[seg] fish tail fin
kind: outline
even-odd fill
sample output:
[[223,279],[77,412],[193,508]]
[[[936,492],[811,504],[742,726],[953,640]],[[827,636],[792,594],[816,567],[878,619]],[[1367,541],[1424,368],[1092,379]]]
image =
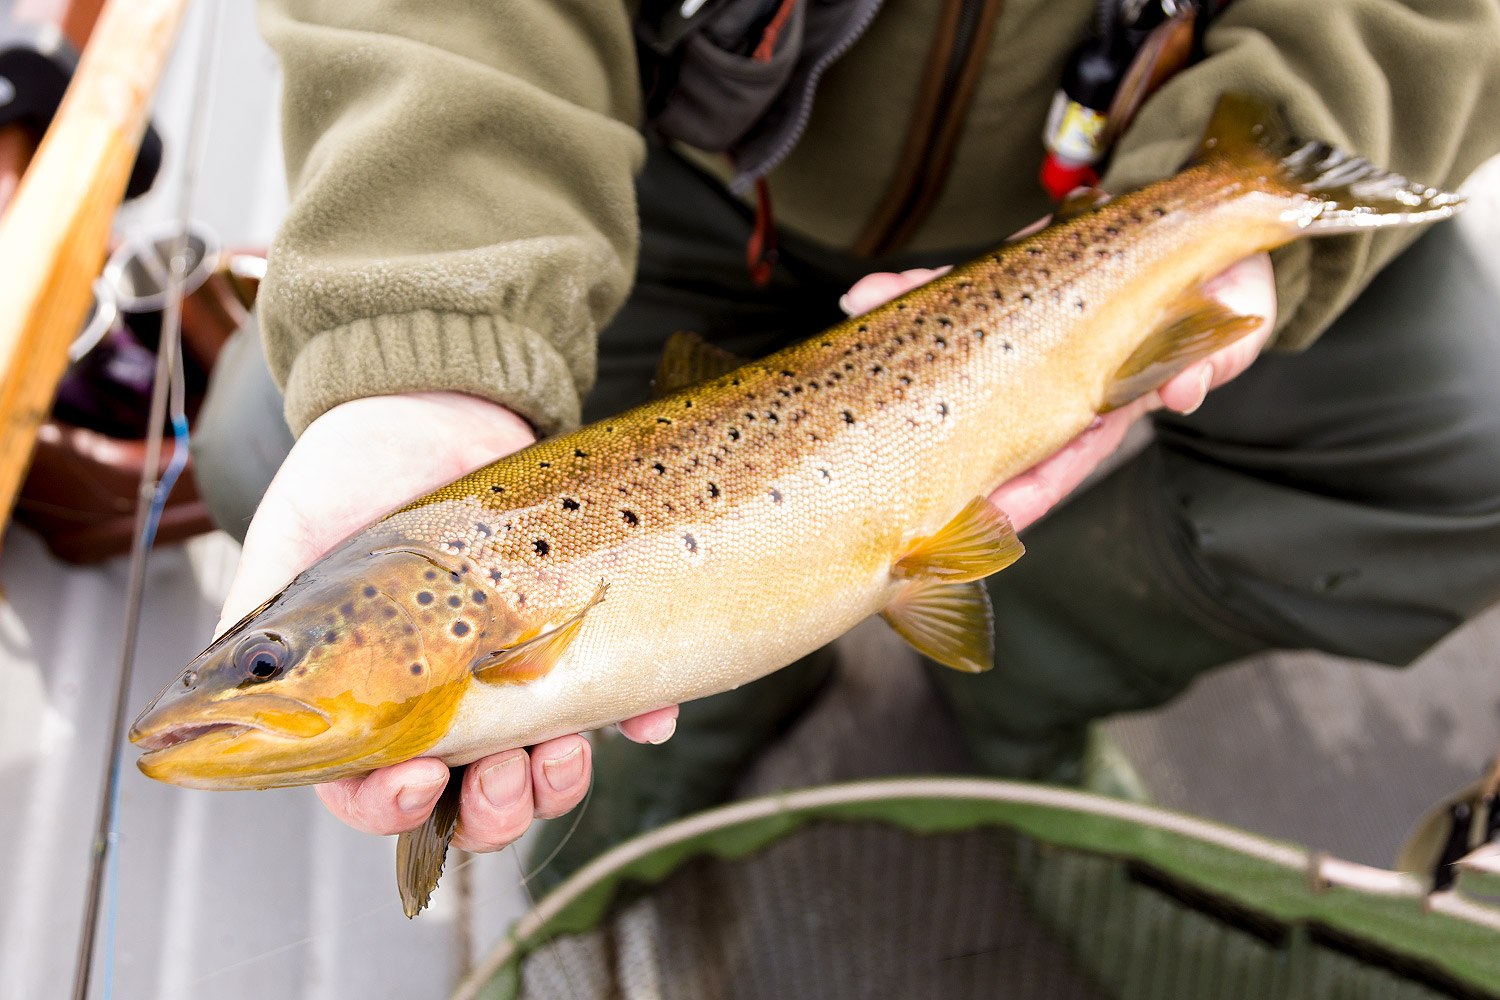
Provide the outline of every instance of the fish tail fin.
[[1465,201],[1462,196],[1410,181],[1403,176],[1321,142],[1297,140],[1288,130],[1279,112],[1264,100],[1244,93],[1228,92],[1221,97],[1194,162],[1224,161],[1255,174],[1272,190],[1292,197],[1294,204],[1285,217],[1300,235],[1327,235],[1432,222],[1452,216]]

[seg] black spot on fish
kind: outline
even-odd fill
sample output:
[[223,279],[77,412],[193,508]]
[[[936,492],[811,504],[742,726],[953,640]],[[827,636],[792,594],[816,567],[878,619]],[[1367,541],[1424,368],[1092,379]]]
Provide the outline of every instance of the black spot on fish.
[[855,418],[851,411],[845,409],[842,413],[842,418],[844,422],[851,425],[855,423]]
[[550,468],[551,463],[546,461],[540,461],[537,465],[541,468]]
[[354,606],[351,601],[350,603],[342,604],[339,610],[342,615],[347,618],[352,616],[354,612]]
[[1029,304],[1033,301],[1032,296],[1028,293],[1022,293],[1021,297],[1021,301],[1025,304]]
[[325,643],[330,644],[334,643],[337,639],[337,633],[331,630],[324,633],[323,639]]
[[1078,311],[1082,312],[1086,310],[1086,302],[1081,298],[1076,300],[1075,301],[1075,307]]
[[940,419],[945,419],[948,414],[949,416],[949,406],[945,403],[939,403],[937,406],[937,411]]
[[940,316],[936,318],[938,323],[938,324],[946,328],[954,326],[952,319],[946,316]]
[[682,536],[689,553],[696,553],[698,549],[697,542],[692,534],[685,534]]
[[1027,248],[1028,255],[1033,256],[1041,256],[1043,252],[1041,248],[1034,246],[1032,246]]
[[1014,350],[1013,346],[1011,342],[1007,340],[1002,342],[1002,349],[1006,352],[1010,352]]
[[1107,235],[1113,237],[1119,235],[1121,230],[1116,226],[1106,226],[1104,231]]
[[1107,249],[1097,249],[1095,252],[1095,256],[1100,259],[1109,259],[1112,255],[1111,251]]
[[383,612],[383,616],[388,619],[396,617],[398,613],[395,607],[387,605]]
[[774,504],[781,504],[783,500],[783,496],[779,490],[772,488],[769,493],[771,499]]
[[470,627],[465,621],[459,621],[454,623],[451,630],[454,635],[460,637],[465,636],[470,631]]
[[623,520],[630,525],[635,525],[639,523],[639,518],[635,513],[629,510],[622,510]]
[[710,498],[718,498],[720,495],[720,488],[713,482],[709,482],[707,485]]
[[652,464],[652,468],[660,475],[664,475],[666,471],[666,467],[660,461]]
[[948,346],[948,342],[943,336],[938,336],[934,338],[934,343],[941,348],[945,348]]
[[504,577],[503,572],[497,569],[493,569],[488,572],[488,576],[491,581],[498,584]]
[[568,497],[564,497],[561,502],[562,507],[566,510],[572,511],[576,511],[580,509],[580,503],[575,499]]
[[455,539],[450,541],[449,545],[456,551],[460,551],[465,548],[465,542],[461,539]]
[[366,598],[374,598],[378,592],[377,588],[367,585],[362,592]]
[[497,485],[492,485],[490,489],[492,493],[499,494],[504,492],[504,487]]
[[437,579],[437,572],[434,570],[427,570],[424,574],[424,578],[430,581]]
[[1151,209],[1152,215],[1158,218],[1163,217],[1166,213],[1165,208],[1158,206],[1156,206]]
[[491,528],[487,524],[481,523],[476,523],[474,527],[476,532],[483,538],[490,537],[493,533]]
[[670,425],[673,421],[671,419],[666,417],[659,416],[655,419],[658,423]]
[[482,591],[475,590],[477,591],[472,592],[471,597],[474,603],[481,604],[485,603],[487,600],[487,595]]
[[587,458],[589,454],[578,448],[574,448],[574,453],[575,457],[580,458]]
[[457,608],[461,606],[462,602],[461,598],[455,595],[452,595],[447,600],[447,604],[453,608]]
[[819,474],[824,481],[831,481],[831,472],[826,468],[819,468]]
[[907,375],[902,375],[898,377],[901,384],[907,386],[911,385],[913,380],[911,376]]
[[683,402],[683,409],[692,408],[693,404],[693,399],[688,399]]
[[423,671],[423,666],[419,663],[412,663],[409,668],[411,674],[415,676],[420,675]]
[[434,595],[430,592],[426,591],[421,591],[416,596],[416,600],[419,605],[427,605],[432,603],[434,599]]
[[546,556],[550,550],[550,545],[545,539],[538,539],[533,542],[534,549],[539,556]]
[[983,341],[987,333],[982,328],[977,328],[973,330],[973,334],[978,341]]
[[741,436],[740,432],[736,429],[731,428],[728,434],[729,438],[734,441],[738,441]]

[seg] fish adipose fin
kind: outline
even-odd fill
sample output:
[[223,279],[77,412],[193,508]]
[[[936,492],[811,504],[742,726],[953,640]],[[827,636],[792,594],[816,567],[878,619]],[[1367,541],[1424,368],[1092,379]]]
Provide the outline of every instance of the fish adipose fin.
[[1263,317],[1235,313],[1221,303],[1194,292],[1140,345],[1115,374],[1106,387],[1102,412],[1114,410],[1158,388],[1177,374],[1253,331],[1263,322]]
[[426,907],[443,871],[448,848],[457,826],[465,765],[451,770],[447,785],[431,813],[421,826],[399,834],[396,848],[397,882],[404,912],[408,919],[413,918]]
[[988,594],[981,582],[955,583],[914,580],[880,613],[896,632],[920,653],[944,665],[963,672],[976,673],[990,669],[993,664],[992,612]]
[[589,602],[561,625],[507,648],[486,653],[476,659],[471,668],[476,679],[488,684],[514,684],[531,682],[549,673],[577,634],[587,613],[604,599],[609,584],[601,582]]
[[652,398],[660,398],[685,387],[707,381],[742,366],[747,360],[708,342],[699,334],[688,331],[677,331],[669,337],[664,347],[652,386]]
[[1243,93],[1230,92],[1222,96],[1194,161],[1226,160],[1238,168],[1253,171],[1277,192],[1298,196],[1285,217],[1297,233],[1325,235],[1363,231],[1371,228],[1432,222],[1454,215],[1464,200],[1462,196],[1410,181],[1399,174],[1321,142],[1305,142],[1292,136],[1278,112],[1263,100]]
[[1024,553],[1024,548],[1007,516],[984,497],[977,497],[964,507],[962,511],[936,534],[918,541],[893,567],[894,575],[904,578],[938,580],[949,583],[960,583],[979,579],[1008,567]]

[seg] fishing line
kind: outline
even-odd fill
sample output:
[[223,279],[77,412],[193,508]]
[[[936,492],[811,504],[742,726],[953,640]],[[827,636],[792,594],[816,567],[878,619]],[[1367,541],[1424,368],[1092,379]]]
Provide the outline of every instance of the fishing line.
[[[119,893],[118,818],[121,790],[122,744],[141,617],[146,564],[168,496],[188,460],[189,431],[185,411],[185,380],[180,352],[183,281],[187,271],[188,221],[205,148],[204,135],[212,66],[206,50],[218,40],[220,3],[210,1],[205,12],[197,60],[182,178],[179,186],[178,219],[180,227],[172,249],[147,429],[146,451],[138,492],[128,576],[120,669],[114,694],[112,723],[105,744],[107,782],[98,808],[83,921],[74,975],[73,1000],[86,1000],[89,992],[96,930],[100,922],[101,892],[105,895],[102,993],[105,1000],[113,997]],[[174,448],[164,470],[161,464],[161,448],[170,412]]]

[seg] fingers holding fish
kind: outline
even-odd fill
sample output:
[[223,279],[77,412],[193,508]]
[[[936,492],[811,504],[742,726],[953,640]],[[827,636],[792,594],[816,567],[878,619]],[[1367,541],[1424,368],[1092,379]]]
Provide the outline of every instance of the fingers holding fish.
[[618,724],[620,732],[634,742],[658,745],[667,741],[675,732],[679,710],[678,706],[674,705],[646,713]]
[[1164,384],[1157,392],[1166,408],[1188,415],[1200,407],[1209,391],[1229,381],[1247,369],[1263,349],[1276,324],[1277,304],[1273,269],[1268,254],[1261,253],[1248,258],[1222,272],[1203,285],[1204,293],[1222,303],[1238,315],[1262,317],[1262,321],[1256,329],[1203,361],[1186,369]]
[[523,750],[514,750],[491,756],[475,763],[466,770],[461,798],[459,824],[453,840],[453,845],[476,854],[500,850],[519,839],[529,827],[536,811],[533,793],[533,759]]
[[335,817],[358,831],[379,835],[392,835],[412,829],[421,824],[433,808],[447,783],[449,772],[448,766],[433,758],[422,757],[364,774],[314,786],[318,797]]
[[948,272],[952,266],[944,266],[937,268],[915,268],[900,272],[874,272],[865,276],[855,283],[839,300],[840,307],[848,316],[855,316],[872,310]]

